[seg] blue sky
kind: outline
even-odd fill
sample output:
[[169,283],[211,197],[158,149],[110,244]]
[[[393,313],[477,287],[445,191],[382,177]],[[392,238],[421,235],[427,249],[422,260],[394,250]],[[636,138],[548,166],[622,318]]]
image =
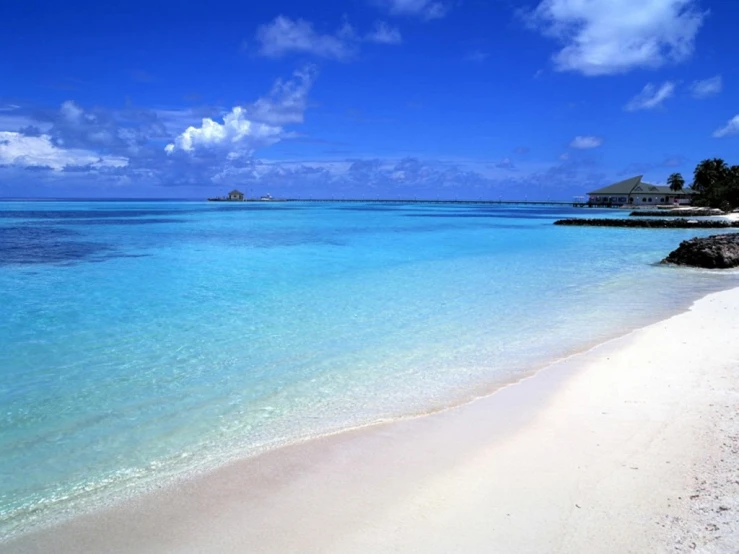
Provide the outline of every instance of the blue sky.
[[0,6],[4,29],[0,41],[0,197],[154,197],[197,198],[225,193],[236,186],[252,195],[300,197],[515,199],[568,199],[600,185],[641,173],[651,182],[663,182],[675,170],[689,179],[696,162],[714,155],[739,164],[739,42],[736,38],[739,2],[728,0],[385,0],[235,2],[165,0],[64,3],[28,0]]

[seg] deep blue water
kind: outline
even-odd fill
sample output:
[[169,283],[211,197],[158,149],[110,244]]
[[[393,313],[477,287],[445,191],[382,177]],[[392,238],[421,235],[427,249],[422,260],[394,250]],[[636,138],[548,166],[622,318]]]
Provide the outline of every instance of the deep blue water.
[[621,216],[619,212],[564,208],[459,204],[307,203],[213,204],[194,202],[6,202],[0,204],[0,537],[74,512],[181,473],[202,468],[292,440],[383,419],[427,411],[466,399],[519,377],[552,360],[683,309],[703,293],[736,285],[738,274],[672,268],[655,264],[682,240],[711,231],[556,227],[551,222],[562,217]]

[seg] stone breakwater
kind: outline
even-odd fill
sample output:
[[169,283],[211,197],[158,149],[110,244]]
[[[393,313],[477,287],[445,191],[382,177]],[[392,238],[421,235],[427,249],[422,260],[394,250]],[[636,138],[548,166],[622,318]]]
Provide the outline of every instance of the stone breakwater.
[[637,210],[630,213],[630,217],[691,217],[708,216],[725,215],[721,210],[704,208],[699,208],[697,209],[686,209],[672,210],[668,209],[662,210]]
[[554,225],[578,226],[615,227],[648,228],[739,228],[739,222],[734,222],[723,220],[689,220],[684,218],[674,219],[617,219],[595,218],[570,218],[555,221]]
[[739,266],[739,234],[727,234],[725,235],[713,235],[708,237],[691,239],[682,242],[677,249],[670,253],[661,263],[691,266],[712,269],[725,269]]

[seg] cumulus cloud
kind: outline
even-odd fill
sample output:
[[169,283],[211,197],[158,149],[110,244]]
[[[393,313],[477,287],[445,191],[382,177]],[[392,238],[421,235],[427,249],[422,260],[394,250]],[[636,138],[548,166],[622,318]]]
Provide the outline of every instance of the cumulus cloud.
[[37,108],[27,113],[25,108],[0,113],[0,165],[7,174],[20,175],[28,169],[50,169],[48,178],[57,180],[66,174],[73,173],[77,183],[89,175],[90,183],[103,184],[103,174],[107,183],[117,185],[129,183],[174,184],[197,186],[213,181],[215,176],[228,170],[240,170],[254,164],[254,151],[296,135],[288,127],[302,122],[307,106],[308,94],[317,72],[312,66],[305,66],[288,78],[275,81],[269,92],[251,103],[233,107],[227,111],[221,108],[190,108],[186,110],[152,110],[129,107],[122,110],[109,110],[99,107],[89,108],[69,99],[54,110]]
[[231,151],[241,151],[249,155],[257,148],[270,145],[278,142],[283,134],[283,128],[253,121],[246,119],[244,108],[237,106],[224,116],[223,123],[219,123],[210,118],[204,118],[200,127],[190,126],[171,143],[164,148],[167,153],[172,153],[178,150],[191,152],[197,148],[224,147]]
[[690,87],[693,98],[702,99],[713,96],[721,92],[723,84],[721,75],[719,75],[708,79],[695,81],[694,80]]
[[400,44],[402,41],[402,37],[398,28],[392,27],[385,22],[379,21],[375,23],[374,29],[365,35],[365,40],[372,42],[383,44]]
[[340,60],[346,60],[355,54],[354,44],[346,38],[353,36],[353,29],[346,24],[334,34],[321,34],[315,31],[311,22],[301,19],[293,20],[287,17],[280,15],[270,23],[262,25],[257,30],[256,39],[260,44],[259,54],[267,57],[278,58],[290,53],[306,53],[325,58]]
[[571,148],[580,149],[592,149],[600,146],[603,142],[602,138],[595,136],[577,136],[571,141],[570,146]]
[[266,57],[279,58],[292,53],[302,53],[333,60],[348,61],[358,53],[360,42],[371,42],[379,44],[400,44],[402,40],[400,31],[384,22],[377,22],[372,30],[363,36],[345,20],[336,32],[323,34],[316,31],[311,22],[301,19],[293,19],[280,15],[271,22],[260,26],[256,33],[256,40],[259,44],[259,54]]
[[[57,111],[44,113],[40,116],[40,122],[26,129],[41,129],[50,136],[53,144],[60,147],[86,149],[129,157],[137,153],[151,138],[164,138],[168,136],[167,130],[155,113],[148,110],[139,110],[131,109],[118,113],[100,108],[85,109],[72,101],[65,101]],[[25,129],[23,134],[30,134]]]
[[302,123],[307,105],[307,95],[314,82],[317,72],[315,66],[307,66],[293,73],[293,78],[286,81],[278,79],[273,86],[269,94],[246,107],[246,115],[251,119],[272,125],[280,125]]
[[[236,183],[251,190],[291,198],[327,197],[350,198],[507,198],[528,198],[568,197],[589,186],[603,183],[603,176],[595,174],[585,160],[569,161],[533,173],[523,168],[514,172],[496,168],[487,162],[453,162],[415,158],[393,159],[354,159],[315,161],[269,161],[252,156],[232,156],[206,149],[198,151],[196,156],[183,152],[168,156],[157,146],[160,157],[144,160],[140,157],[133,158],[124,166],[124,160],[117,160],[88,151],[61,149],[44,137],[34,157],[36,165],[32,165],[29,157],[20,160],[0,148],[0,164],[5,186],[15,186],[21,191],[29,169],[54,168],[59,170],[42,172],[33,177],[39,183],[57,183],[65,175],[77,185],[97,189],[108,186],[163,187],[187,187],[188,194],[207,196],[229,190]],[[0,137],[0,143],[7,149],[8,139]],[[27,157],[31,148],[24,148]],[[160,189],[158,194],[168,195]]]
[[726,125],[718,129],[713,133],[713,137],[720,138],[725,137],[731,135],[739,134],[739,115],[737,115],[728,121]]
[[636,68],[656,68],[665,64],[684,61],[692,55],[696,35],[706,14],[698,10],[697,0],[542,0],[532,13],[527,14],[526,19],[532,27],[563,44],[563,48],[552,57],[558,71],[574,71],[589,75],[604,75],[624,73]]
[[641,92],[631,99],[623,108],[627,111],[632,111],[654,109],[661,106],[664,101],[673,96],[675,88],[675,84],[669,81],[664,83],[658,88],[651,83],[645,85]]
[[122,110],[109,110],[99,107],[87,108],[69,99],[55,109],[26,107],[17,109],[7,114],[0,114],[0,130],[2,134],[0,149],[0,165],[13,174],[21,174],[30,169],[49,169],[50,178],[57,180],[67,173],[74,173],[74,178],[80,180],[86,173],[99,179],[103,174],[108,178],[136,178],[145,173],[150,174],[160,169],[160,163],[166,156],[159,145],[152,144],[153,140],[168,138],[167,130],[154,111],[129,107]]
[[221,116],[223,112],[222,108],[203,106],[198,107],[190,107],[182,109],[160,109],[154,110],[154,114],[164,127],[165,135],[170,138],[180,133],[183,129],[200,123],[204,117],[216,118]]
[[20,133],[3,131],[0,135],[0,165],[13,166],[28,168],[47,168],[58,171],[73,167],[85,167],[89,169],[114,168],[124,167],[129,163],[126,158],[118,156],[101,156],[89,150],[74,148],[67,149],[56,146],[49,135],[43,134],[39,136],[26,136]]
[[435,0],[374,0],[374,4],[386,10],[393,16],[412,16],[427,20],[438,19],[446,16],[450,8],[448,3]]
[[[71,123],[76,124],[80,123],[84,115],[84,111],[72,101],[64,101],[60,109],[60,113],[63,118]],[[87,120],[94,120],[94,116],[88,115]]]
[[284,130],[283,125],[302,122],[307,101],[307,95],[317,72],[310,66],[294,73],[293,78],[287,81],[277,80],[269,94],[246,106],[237,106],[223,116],[223,121],[219,122],[209,117],[202,118],[200,126],[190,126],[165,147],[165,151],[169,154],[179,151],[194,153],[199,150],[217,150],[234,155],[251,155],[256,149],[275,144],[290,134]]

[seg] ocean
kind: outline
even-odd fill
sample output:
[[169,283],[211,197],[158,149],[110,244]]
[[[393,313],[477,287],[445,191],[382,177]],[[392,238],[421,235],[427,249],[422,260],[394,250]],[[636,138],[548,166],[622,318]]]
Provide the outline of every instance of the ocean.
[[554,206],[406,203],[274,203],[0,201],[0,537],[6,537],[100,506],[167,481],[283,444],[374,422],[422,414],[467,401],[534,372],[549,363],[682,310],[705,293],[738,285],[739,274],[666,267],[656,263],[683,240],[717,231],[562,227],[551,225],[561,217],[623,216],[623,212]]

